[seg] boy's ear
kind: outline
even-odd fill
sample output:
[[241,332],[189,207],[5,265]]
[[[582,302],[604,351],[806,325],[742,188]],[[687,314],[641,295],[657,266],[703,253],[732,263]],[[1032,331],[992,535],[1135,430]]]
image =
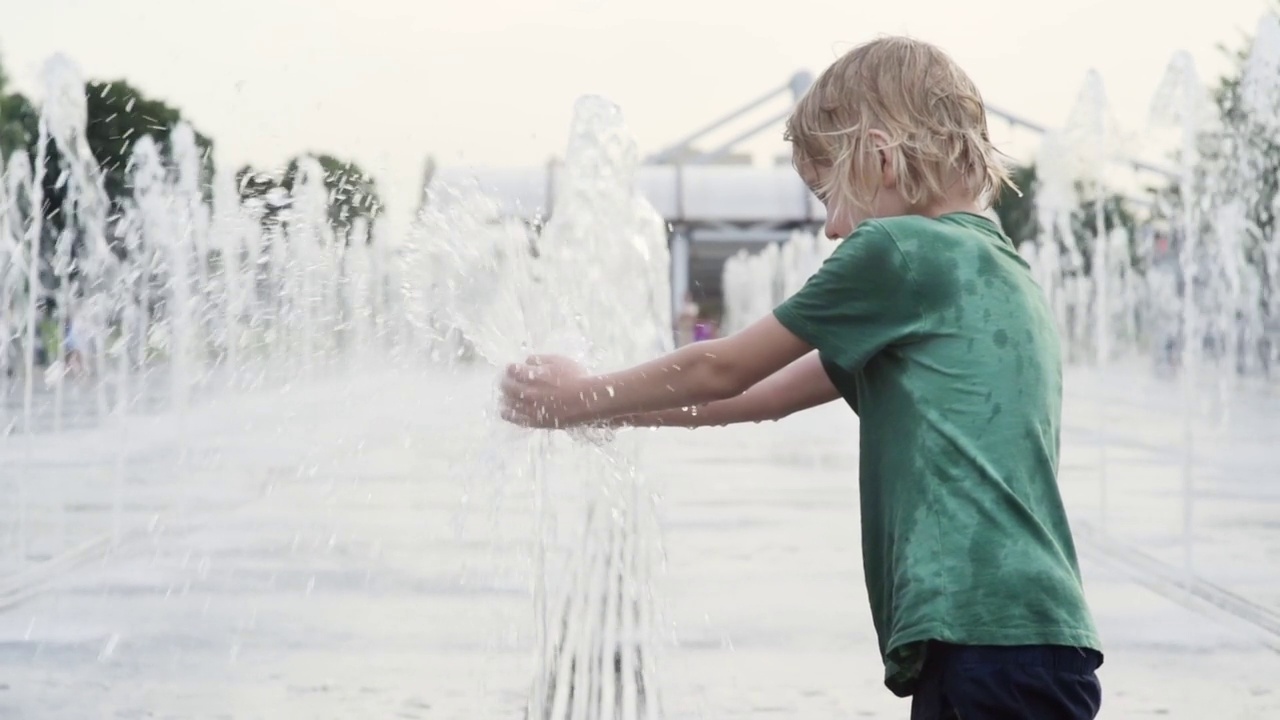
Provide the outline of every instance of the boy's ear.
[[873,129],[868,131],[868,136],[879,159],[882,185],[887,188],[892,188],[896,186],[896,172],[890,156],[891,150],[888,136],[880,130]]

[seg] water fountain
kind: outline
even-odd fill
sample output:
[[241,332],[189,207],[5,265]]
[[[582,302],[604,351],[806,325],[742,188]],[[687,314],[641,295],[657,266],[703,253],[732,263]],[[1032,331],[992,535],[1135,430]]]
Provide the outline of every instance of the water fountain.
[[[1197,498],[1208,492],[1201,479],[1212,472],[1201,448],[1223,442],[1230,405],[1241,401],[1240,384],[1264,375],[1274,358],[1280,294],[1274,291],[1280,244],[1276,228],[1259,224],[1276,200],[1273,177],[1280,112],[1280,21],[1271,15],[1260,22],[1231,116],[1220,118],[1186,53],[1175,55],[1152,102],[1151,124],[1143,134],[1147,148],[1122,133],[1110,116],[1100,76],[1091,72],[1063,129],[1046,131],[1036,156],[1038,238],[1020,248],[1054,312],[1072,377],[1090,390],[1086,421],[1097,456],[1087,464],[1097,481],[1096,520],[1078,525],[1104,542],[1144,543],[1170,567],[1178,567],[1165,548],[1181,552],[1180,584],[1212,595],[1193,560],[1198,530],[1202,542],[1210,529],[1197,521]],[[1114,439],[1128,434],[1114,393],[1106,390],[1111,375],[1128,376],[1150,362],[1157,370],[1146,376],[1160,394],[1164,377],[1176,370],[1180,407],[1169,415],[1178,422],[1176,477],[1159,479],[1161,496],[1178,498],[1177,531],[1157,523],[1133,524],[1133,509],[1118,506],[1112,495],[1132,496],[1130,476],[1124,486],[1112,482],[1113,466],[1131,463],[1134,448]],[[779,257],[791,252],[770,247],[756,255],[735,257],[725,268],[725,305],[738,328],[744,312],[758,318],[779,300],[774,282]],[[1130,203],[1138,224],[1135,237],[1112,221],[1102,204],[1117,193],[1142,193],[1119,172],[1140,148],[1164,159],[1141,164],[1148,170],[1170,164],[1175,170],[1145,178],[1159,188],[1152,201]],[[751,267],[770,267],[762,279],[751,279]]]
[[1070,156],[1074,161],[1073,178],[1086,189],[1093,202],[1094,233],[1091,244],[1090,276],[1092,287],[1090,302],[1092,321],[1092,334],[1088,339],[1095,362],[1100,365],[1105,364],[1111,357],[1112,305],[1111,271],[1114,264],[1110,252],[1110,234],[1107,227],[1106,204],[1109,198],[1107,172],[1116,154],[1117,134],[1100,74],[1096,71],[1089,71],[1065,126],[1065,137],[1071,148]]
[[[24,154],[16,153],[9,161],[7,167],[0,165],[3,170],[4,182],[0,183],[0,267],[4,269],[0,283],[0,327],[0,377],[8,381],[24,373],[24,348],[28,343],[27,329],[29,319],[27,303],[26,288],[28,283],[26,254],[30,251],[23,233],[22,221],[28,211],[30,199],[23,194],[31,187],[31,173],[30,162]],[[0,436],[8,435],[17,430],[20,417],[5,414],[0,418]]]
[[[559,348],[591,367],[615,367],[640,361],[668,347],[671,319],[668,301],[666,235],[662,220],[630,187],[639,153],[626,133],[617,107],[597,98],[585,98],[577,107],[556,204],[542,233],[534,237],[523,224],[498,218],[491,201],[471,188],[449,189],[429,206],[410,242],[408,277],[427,280],[408,286],[418,328],[456,328],[477,356],[498,363],[539,348]],[[529,438],[527,475],[537,501],[538,538],[545,543],[555,538],[548,479],[567,473],[600,481],[587,491],[586,520],[562,567],[547,567],[553,548],[540,546],[534,578],[540,664],[527,711],[529,718],[657,718],[652,639],[655,607],[647,585],[654,558],[651,503],[644,478],[635,467],[635,436],[614,439],[588,434],[586,444],[563,444],[540,432]]]
[[[324,219],[328,202],[321,166],[310,159],[299,163],[291,192],[245,200],[226,171],[208,179],[190,127],[136,142],[130,166],[131,196],[109,209],[84,139],[82,84],[73,65],[55,58],[44,75],[50,102],[41,115],[40,137],[57,145],[63,166],[49,169],[43,143],[34,164],[20,152],[6,159],[0,202],[0,447],[16,472],[6,474],[9,517],[4,561],[10,574],[84,558],[84,533],[100,531],[109,545],[123,542],[136,527],[121,503],[140,422],[158,416],[180,438],[185,417],[207,400],[328,375],[369,362],[501,364],[535,350],[556,349],[600,370],[634,362],[668,347],[671,322],[663,223],[630,187],[637,156],[615,106],[590,98],[578,105],[555,207],[541,232],[502,216],[478,186],[438,188],[406,237],[389,237],[385,226],[359,223],[341,238]],[[1242,312],[1246,338],[1262,334],[1264,318],[1280,316],[1280,295],[1269,290],[1280,273],[1280,240],[1261,243],[1263,276],[1243,258],[1243,238],[1260,231],[1247,218],[1258,166],[1243,143],[1208,174],[1197,158],[1204,135],[1192,99],[1200,92],[1187,58],[1176,58],[1156,108],[1175,109],[1184,151],[1172,221],[1181,235],[1173,276],[1138,275],[1129,263],[1129,239],[1098,216],[1088,264],[1072,224],[1081,177],[1094,198],[1106,196],[1103,171],[1118,133],[1106,124],[1100,81],[1093,76],[1082,93],[1082,120],[1071,129],[1046,136],[1038,157],[1040,237],[1021,249],[1047,294],[1073,361],[1101,364],[1150,350],[1157,316],[1174,304],[1186,401],[1183,475],[1185,560],[1191,567],[1198,368],[1205,366],[1205,345],[1186,338],[1230,336],[1235,315]],[[642,434],[581,433],[575,438],[517,431],[494,421],[488,445],[511,452],[501,463],[537,502],[531,595],[535,603],[536,669],[525,710],[530,719],[658,717],[654,629],[660,622],[649,586],[657,552],[651,485],[638,467]],[[38,459],[57,456],[56,437],[95,422],[112,430],[114,466],[102,478],[112,508],[109,523],[59,539],[47,527],[66,520],[67,496],[24,480]],[[733,258],[724,267],[726,330],[741,329],[798,288],[836,246],[818,235],[797,232],[787,242]],[[1262,110],[1280,95],[1268,82],[1280,44],[1274,21],[1260,30],[1244,93],[1259,123],[1275,116]],[[64,345],[44,370],[36,360],[45,298],[62,333],[70,323],[87,352],[85,375],[70,374]],[[41,212],[46,172],[57,172],[67,192],[57,235]],[[1232,343],[1232,364],[1250,363],[1239,343]],[[1105,447],[1100,518],[1106,524]],[[591,478],[591,484],[565,488],[562,478]],[[581,512],[564,512],[566,496]],[[169,482],[186,481],[179,466]]]
[[[1280,135],[1280,54],[1280,17],[1268,14],[1259,21],[1239,90],[1245,121],[1237,127],[1231,154],[1238,188],[1274,188],[1274,172],[1267,170],[1268,165],[1274,167],[1276,137]],[[1236,310],[1243,314],[1247,337],[1255,338],[1277,330],[1277,320],[1280,316],[1280,294],[1274,290],[1280,274],[1280,238],[1276,227],[1262,227],[1256,222],[1245,227],[1244,239],[1254,245],[1253,262],[1241,267],[1243,242],[1233,243],[1224,254],[1235,268],[1231,294]],[[1259,212],[1260,208],[1250,208],[1250,217],[1273,216],[1278,199],[1272,189],[1270,198],[1256,190],[1239,196],[1253,199],[1254,204],[1271,202],[1270,213]],[[1242,271],[1247,279],[1243,284],[1237,281]]]
[[[1178,262],[1180,268],[1182,357],[1179,364],[1182,372],[1183,414],[1182,426],[1184,453],[1182,466],[1183,537],[1185,570],[1190,578],[1192,569],[1194,498],[1194,422],[1198,411],[1196,395],[1199,343],[1186,341],[1200,335],[1196,291],[1200,227],[1198,194],[1195,178],[1200,157],[1198,143],[1206,118],[1207,95],[1201,85],[1192,60],[1187,53],[1179,53],[1172,59],[1152,104],[1152,124],[1179,128],[1178,212],[1181,246]],[[1173,304],[1178,301],[1175,287],[1153,285],[1155,302]],[[1153,280],[1158,276],[1153,268]],[[1224,227],[1229,233],[1235,229]]]
[[[138,138],[129,165],[130,195],[112,209],[85,138],[84,84],[74,64],[59,55],[46,64],[40,150],[34,167],[21,151],[8,158],[0,200],[0,380],[5,432],[0,441],[36,448],[9,474],[13,507],[6,567],[10,579],[83,561],[86,548],[119,543],[139,529],[122,508],[123,486],[138,439],[131,429],[161,413],[180,440],[195,429],[185,419],[207,399],[331,375],[358,363],[507,363],[535,350],[558,349],[597,369],[637,362],[670,346],[666,234],[663,220],[631,187],[639,155],[615,105],[588,97],[577,106],[556,206],[541,233],[499,215],[477,187],[438,188],[406,238],[394,238],[360,220],[341,238],[328,222],[329,198],[321,165],[308,157],[297,164],[290,192],[243,200],[229,172],[209,177],[192,128],[180,124],[164,136]],[[584,433],[573,441],[540,431],[528,437],[505,463],[541,499],[534,580],[538,665],[526,711],[530,718],[657,718],[660,709],[655,678],[656,607],[649,586],[657,551],[651,490],[637,464],[641,434]],[[102,527],[77,521],[74,537],[25,526],[27,477],[70,428],[113,423],[115,468],[103,475],[114,509]],[[40,208],[46,172],[57,172],[65,194],[52,255],[40,249],[51,228]],[[47,371],[36,361],[42,298],[51,298],[58,338],[73,337],[75,346],[60,341]],[[42,489],[35,511],[42,526],[66,525],[68,497],[59,489]],[[550,485],[581,479],[584,515],[562,518]],[[495,446],[511,448],[514,430],[493,419]],[[58,148],[58,167],[48,167],[45,137]],[[184,484],[184,470],[176,466],[170,482]],[[577,525],[577,537],[566,541],[561,529]],[[83,545],[85,533],[102,537]]]
[[1071,225],[1071,214],[1076,204],[1073,176],[1068,145],[1059,132],[1050,131],[1043,138],[1036,156],[1037,178],[1036,205],[1039,233],[1034,244],[1028,243],[1028,252],[1034,247],[1031,266],[1054,312],[1060,334],[1077,342],[1082,335],[1083,319],[1079,310],[1086,299],[1083,277],[1083,257]]
[[769,313],[782,300],[799,290],[835,248],[836,243],[814,233],[796,230],[785,242],[769,244],[762,251],[753,254],[741,251],[727,260],[722,271],[722,282],[725,298],[725,316],[721,326],[728,332],[736,332]]

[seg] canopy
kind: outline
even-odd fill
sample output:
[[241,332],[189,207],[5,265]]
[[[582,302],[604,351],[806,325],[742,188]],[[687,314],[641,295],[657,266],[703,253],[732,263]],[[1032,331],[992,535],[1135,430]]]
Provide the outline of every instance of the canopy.
[[[825,215],[823,207],[789,166],[759,167],[732,165],[641,165],[636,174],[636,188],[668,222],[715,225],[778,225],[821,222]],[[474,181],[498,202],[504,213],[517,217],[531,217],[548,212],[563,171],[557,164],[543,166],[508,168],[480,167],[446,167],[437,171],[430,182],[434,185]]]

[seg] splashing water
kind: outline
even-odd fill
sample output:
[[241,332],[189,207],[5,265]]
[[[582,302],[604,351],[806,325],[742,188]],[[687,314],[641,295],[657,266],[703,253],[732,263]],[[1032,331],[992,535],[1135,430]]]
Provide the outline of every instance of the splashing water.
[[[1244,207],[1261,199],[1258,150],[1240,138],[1224,136],[1213,126],[1215,111],[1187,53],[1175,54],[1151,104],[1151,124],[1144,136],[1170,125],[1178,135],[1174,150],[1178,171],[1171,179],[1177,198],[1155,208],[1155,223],[1139,229],[1144,235],[1131,238],[1123,228],[1110,227],[1102,204],[1094,202],[1091,218],[1080,217],[1080,205],[1119,192],[1115,169],[1134,143],[1114,121],[1101,75],[1090,71],[1062,128],[1045,131],[1035,156],[1038,238],[1020,248],[1051,304],[1068,360],[1104,364],[1126,355],[1153,354],[1179,367],[1195,364],[1203,346],[1229,346],[1229,355],[1245,345],[1230,340],[1241,335],[1255,343],[1263,332],[1264,317],[1280,317],[1280,293],[1272,293],[1263,278],[1278,276],[1268,268],[1280,269],[1280,243],[1269,237],[1257,243],[1260,260],[1245,261],[1244,245],[1262,232],[1243,220]],[[798,233],[783,244],[766,246],[756,253],[741,252],[726,263],[723,276],[726,329],[737,330],[769,312],[786,294],[779,289],[792,286],[789,258],[811,257],[812,234]],[[1241,96],[1254,134],[1274,138],[1267,125],[1279,117],[1280,97],[1280,20],[1270,15],[1261,21],[1246,67]],[[1229,161],[1204,167],[1201,146],[1207,142]],[[1244,370],[1257,370],[1254,354],[1234,362]],[[1094,226],[1087,239],[1077,225],[1081,220]],[[1193,334],[1206,336],[1206,343],[1182,342]],[[1154,236],[1163,232],[1161,249],[1154,248]],[[815,263],[800,263],[808,272],[817,268]]]
[[811,232],[794,232],[784,243],[772,243],[757,253],[740,251],[726,261],[722,273],[725,313],[722,326],[727,332],[737,332],[768,313],[785,298],[798,291],[838,244]]
[[[530,351],[553,349],[597,369],[636,363],[670,346],[666,235],[661,217],[632,189],[638,154],[616,107],[600,98],[583,98],[576,107],[562,178],[550,220],[539,235],[517,222],[501,220],[494,204],[474,187],[444,188],[423,213],[405,257],[414,325],[490,362],[517,360]],[[655,612],[648,581],[656,552],[651,494],[636,464],[636,439],[587,434],[588,442],[560,443],[540,432],[528,438],[528,476],[537,504],[539,540],[544,543],[552,536],[547,483],[563,474],[590,478],[585,525],[569,562],[562,591],[550,598],[550,547],[538,547],[534,593],[538,626],[538,668],[527,711],[529,718],[653,718],[658,716],[652,637]]]
[[1277,99],[1280,95],[1280,17],[1270,14],[1261,17],[1245,66],[1245,70],[1241,83],[1242,100],[1256,122],[1263,123],[1273,134],[1280,129],[1280,120],[1276,116]]
[[1071,310],[1083,306],[1088,299],[1082,271],[1083,256],[1071,227],[1071,214],[1075,201],[1069,147],[1060,133],[1051,131],[1045,135],[1036,157],[1037,165],[1036,211],[1040,228],[1032,268],[1053,309],[1060,330],[1067,337],[1077,341],[1083,334],[1083,319]]
[[1110,251],[1111,237],[1107,227],[1104,203],[1107,198],[1107,171],[1117,154],[1118,136],[1101,76],[1097,71],[1090,71],[1067,121],[1065,134],[1072,147],[1071,157],[1076,161],[1074,177],[1093,191],[1095,232],[1092,244],[1091,273],[1092,284],[1093,332],[1092,342],[1096,362],[1103,365],[1111,358],[1112,294],[1112,273],[1116,264]]
[[[334,236],[323,167],[313,158],[299,160],[291,187],[254,195],[224,171],[210,179],[194,131],[181,123],[165,138],[137,138],[128,164],[129,194],[112,205],[86,141],[84,84],[74,64],[59,55],[45,66],[46,101],[40,117],[40,152],[34,164],[20,151],[8,159],[0,199],[0,427],[28,438],[114,419],[120,425],[111,538],[127,534],[120,495],[131,440],[126,430],[133,415],[175,412],[179,437],[187,411],[210,396],[283,385],[367,358],[417,365],[470,359],[500,365],[537,350],[566,353],[596,371],[636,363],[670,347],[671,316],[664,220],[631,187],[639,155],[616,106],[596,97],[578,102],[553,213],[541,231],[502,216],[477,185],[435,189],[405,239],[358,220],[345,237]],[[640,435],[584,432],[573,438],[513,430],[495,420],[490,438],[539,501],[533,596],[538,630],[537,670],[526,711],[535,718],[653,718],[659,715],[652,632],[657,619],[649,581],[658,549],[653,493],[638,465]],[[581,534],[566,546],[560,542],[549,484],[584,477]],[[48,139],[58,148],[59,222],[41,214]],[[7,562],[29,563],[24,509],[9,523]],[[56,353],[44,372],[36,358],[48,321],[41,317],[42,297],[52,307]],[[74,552],[74,542],[40,537],[48,557]],[[64,499],[52,498],[43,514],[65,518]],[[10,400],[16,390],[24,397],[19,411]],[[9,497],[24,496],[21,481]]]
[[[578,103],[566,157],[564,186],[539,245],[550,268],[547,277],[550,287],[568,289],[566,300],[590,363],[607,366],[635,363],[669,347],[671,325],[666,237],[663,220],[631,187],[639,153],[624,128],[618,109],[599,98],[586,98]],[[654,606],[648,584],[654,558],[651,499],[634,462],[634,442],[606,448],[579,449],[596,469],[586,476],[603,479],[589,507],[586,533],[579,552],[575,582],[549,617],[552,640],[543,646],[544,665],[536,681],[529,716],[543,718],[657,718],[653,639]]]
[[[1182,537],[1185,570],[1191,577],[1195,522],[1196,426],[1206,415],[1202,384],[1213,383],[1222,423],[1235,382],[1249,373],[1269,374],[1280,335],[1280,294],[1273,291],[1280,270],[1280,233],[1257,226],[1262,205],[1277,201],[1266,194],[1280,115],[1280,19],[1270,15],[1261,21],[1245,66],[1239,97],[1243,118],[1225,128],[1187,52],[1175,54],[1152,101],[1148,137],[1167,130],[1175,136],[1168,159],[1177,163],[1140,234],[1136,251],[1123,227],[1109,228],[1100,202],[1094,204],[1091,218],[1081,218],[1081,201],[1106,198],[1124,137],[1111,116],[1100,75],[1090,71],[1064,128],[1044,132],[1035,160],[1038,237],[1019,248],[1051,306],[1068,361],[1102,366],[1126,354],[1150,357],[1160,371],[1176,367],[1183,396],[1180,489],[1183,504]],[[766,314],[779,299],[777,289],[784,273],[783,257],[804,253],[812,236],[797,235],[784,245],[734,257],[724,269],[726,325],[735,330]],[[1106,443],[1099,444],[1099,530],[1107,531],[1108,460]],[[1109,432],[1112,398],[1099,395],[1094,426],[1101,436]],[[1079,221],[1095,225],[1088,238]]]

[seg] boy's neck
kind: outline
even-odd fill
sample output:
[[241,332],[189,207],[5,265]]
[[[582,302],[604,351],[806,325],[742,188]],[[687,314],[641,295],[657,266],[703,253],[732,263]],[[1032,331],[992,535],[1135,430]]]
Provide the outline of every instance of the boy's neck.
[[977,201],[971,198],[949,198],[922,206],[913,211],[917,214],[932,218],[954,213],[961,213],[982,214],[984,210]]

